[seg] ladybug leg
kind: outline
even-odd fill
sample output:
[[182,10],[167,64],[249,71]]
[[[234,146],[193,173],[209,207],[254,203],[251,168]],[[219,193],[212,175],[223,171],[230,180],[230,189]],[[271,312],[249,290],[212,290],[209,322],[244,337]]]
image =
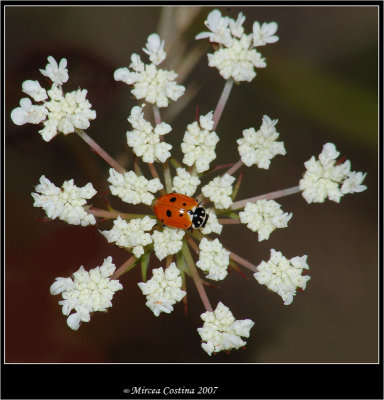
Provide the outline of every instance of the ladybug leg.
[[193,229],[192,225],[186,230],[188,231],[192,233],[193,233]]

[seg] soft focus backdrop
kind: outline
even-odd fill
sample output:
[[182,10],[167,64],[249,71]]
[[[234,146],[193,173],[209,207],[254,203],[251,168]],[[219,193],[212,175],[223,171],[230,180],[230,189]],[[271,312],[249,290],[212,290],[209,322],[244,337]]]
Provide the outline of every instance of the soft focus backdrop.
[[[307,254],[311,278],[304,293],[298,293],[291,306],[284,306],[281,298],[257,283],[250,273],[244,270],[249,279],[245,279],[234,271],[214,288],[207,289],[214,308],[219,300],[230,307],[237,319],[251,318],[255,322],[246,348],[210,357],[200,347],[200,337],[195,329],[202,325],[200,315],[204,310],[192,282],[188,280],[188,315],[184,315],[183,304],[178,304],[172,314],[155,317],[145,305],[145,299],[137,285],[141,279],[139,267],[120,278],[125,290],[117,292],[107,314],[97,313],[76,332],[70,330],[58,304],[60,297],[49,295],[49,288],[56,277],[70,275],[82,265],[89,269],[101,264],[110,254],[118,266],[128,258],[126,251],[108,244],[97,228],[109,229],[109,223],[85,228],[68,225],[57,220],[44,223],[44,211],[33,207],[31,193],[43,173],[58,186],[72,177],[79,187],[90,181],[100,194],[106,192],[109,166],[99,159],[77,135],[58,136],[48,144],[42,140],[35,125],[14,126],[9,116],[22,97],[21,84],[26,79],[44,80],[38,69],[45,68],[48,55],[68,59],[69,81],[63,86],[66,92],[80,87],[88,90],[88,98],[98,115],[86,132],[129,169],[132,158],[124,135],[131,127],[127,120],[131,107],[137,104],[128,86],[113,79],[113,70],[130,64],[130,55],[135,51],[147,62],[142,50],[150,33],[159,32],[165,40],[166,66],[177,71],[187,88],[185,103],[161,114],[174,127],[167,140],[174,145],[174,154],[180,159],[180,145],[186,125],[194,120],[197,105],[202,115],[214,109],[224,84],[217,70],[208,67],[206,53],[209,48],[206,41],[195,42],[194,36],[205,29],[203,22],[212,8],[110,7],[7,7],[5,12],[6,136],[6,246],[5,361],[11,363],[150,362],[307,363],[377,363],[378,339],[378,285],[377,118],[378,78],[377,7],[221,7],[222,13],[236,19],[240,11],[246,15],[245,29],[250,34],[254,21],[279,23],[278,42],[259,49],[267,61],[267,69],[259,70],[255,81],[234,86],[217,131],[221,139],[217,147],[217,164],[235,162],[239,158],[235,141],[244,129],[253,126],[258,130],[263,114],[279,119],[277,128],[288,152],[286,156],[276,156],[269,170],[244,167],[244,179],[237,200],[297,185],[304,171],[304,162],[321,151],[325,142],[333,142],[342,155],[351,160],[352,170],[366,172],[367,192],[344,196],[340,203],[307,204],[300,194],[279,199],[284,211],[294,213],[287,229],[275,230],[268,241],[258,242],[257,236],[243,225],[226,225],[221,238],[223,244],[255,264],[268,259],[271,247],[282,251],[287,258]],[[104,199],[101,194],[93,200],[95,206],[103,207]],[[126,204],[125,212],[140,209]],[[154,258],[152,266],[159,266]]]

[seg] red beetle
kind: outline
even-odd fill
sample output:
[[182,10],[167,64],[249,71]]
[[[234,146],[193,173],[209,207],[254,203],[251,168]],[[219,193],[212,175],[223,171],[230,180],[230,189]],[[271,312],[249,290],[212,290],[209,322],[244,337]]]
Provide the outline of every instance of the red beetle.
[[153,209],[156,216],[164,225],[180,229],[189,230],[203,228],[207,222],[209,216],[205,209],[194,198],[178,193],[170,193],[160,197],[154,202]]

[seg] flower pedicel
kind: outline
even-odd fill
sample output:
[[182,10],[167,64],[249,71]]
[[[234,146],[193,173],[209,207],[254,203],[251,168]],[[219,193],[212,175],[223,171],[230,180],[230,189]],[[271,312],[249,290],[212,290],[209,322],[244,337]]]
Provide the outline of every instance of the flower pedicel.
[[[298,288],[304,290],[311,277],[305,274],[309,268],[306,254],[288,259],[278,250],[272,249],[270,259],[256,265],[244,259],[222,244],[219,236],[225,225],[242,223],[258,235],[258,241],[267,240],[275,229],[287,227],[293,213],[284,212],[275,200],[281,197],[301,192],[307,202],[340,201],[344,194],[364,191],[366,186],[362,184],[366,174],[351,171],[350,161],[338,162],[339,153],[333,143],[326,143],[317,160],[313,157],[304,163],[306,170],[298,186],[241,200],[235,200],[243,175],[235,176],[240,167],[256,165],[262,169],[268,169],[275,155],[286,155],[284,143],[278,140],[277,121],[264,114],[260,128],[248,127],[237,141],[240,158],[224,172],[214,177],[197,192],[204,173],[219,170],[210,166],[216,157],[216,146],[219,140],[217,127],[234,82],[251,82],[256,76],[256,69],[266,68],[266,61],[256,48],[277,42],[277,23],[254,23],[252,33],[246,34],[243,27],[245,17],[241,12],[236,20],[222,15],[218,9],[209,14],[205,23],[209,31],[198,34],[195,39],[206,39],[215,44],[215,51],[208,54],[208,65],[217,69],[226,82],[215,110],[209,110],[195,121],[188,124],[181,144],[183,159],[181,163],[171,156],[172,146],[164,141],[164,135],[171,135],[172,127],[161,119],[159,108],[166,107],[184,94],[185,88],[176,82],[177,73],[158,68],[166,57],[164,41],[155,33],[150,35],[143,50],[149,57],[150,63],[145,65],[138,54],[132,54],[130,67],[115,70],[114,78],[134,87],[131,94],[154,109],[154,124],[144,118],[143,103],[132,108],[127,119],[133,129],[126,133],[127,143],[137,157],[133,170],[127,171],[84,132],[97,115],[86,98],[87,91],[83,89],[64,94],[62,87],[69,78],[66,58],[57,63],[50,55],[46,68],[39,71],[51,80],[52,86],[47,91],[36,81],[26,80],[21,89],[36,102],[24,97],[10,115],[16,125],[28,123],[41,125],[40,134],[45,141],[50,141],[59,133],[67,134],[75,132],[93,148],[110,166],[108,182],[111,194],[132,205],[144,204],[152,208],[148,215],[126,213],[118,210],[96,208],[87,203],[96,193],[91,183],[78,188],[71,179],[58,188],[43,175],[33,194],[34,206],[43,208],[49,219],[58,218],[70,224],[85,226],[112,220],[110,227],[100,231],[107,241],[131,252],[131,256],[117,269],[109,256],[105,259],[103,265],[87,271],[82,267],[69,278],[57,277],[50,290],[53,295],[61,294],[63,299],[59,303],[71,329],[77,330],[83,322],[89,322],[93,312],[106,310],[111,307],[114,293],[124,288],[118,279],[140,261],[143,279],[138,285],[147,300],[146,304],[155,316],[171,312],[186,295],[186,276],[193,279],[205,309],[201,316],[204,325],[197,330],[202,340],[202,348],[209,355],[245,346],[254,322],[249,319],[235,319],[230,309],[220,301],[213,310],[204,286],[205,280],[221,281],[227,277],[229,268],[239,269],[238,264],[252,271],[255,280],[280,296],[286,306],[291,304]],[[159,261],[148,281],[146,277],[152,250]],[[152,176],[150,180],[141,173],[140,162],[147,163]],[[163,183],[154,164],[159,163],[164,173]],[[171,164],[175,170],[172,177]],[[193,253],[199,258],[196,262]]]

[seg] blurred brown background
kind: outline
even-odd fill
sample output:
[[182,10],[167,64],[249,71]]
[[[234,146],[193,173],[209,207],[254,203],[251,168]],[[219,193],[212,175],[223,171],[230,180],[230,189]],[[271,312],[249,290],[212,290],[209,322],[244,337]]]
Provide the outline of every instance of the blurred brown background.
[[[278,21],[279,42],[259,49],[269,64],[251,83],[243,83],[234,87],[217,131],[221,139],[217,148],[217,164],[237,161],[236,141],[243,129],[253,126],[259,128],[263,114],[279,119],[278,128],[288,155],[275,157],[269,170],[245,168],[239,199],[297,185],[304,170],[303,162],[320,153],[324,143],[333,142],[342,155],[351,160],[352,170],[367,172],[365,192],[346,196],[338,204],[331,202],[308,205],[300,195],[279,199],[284,211],[294,213],[288,228],[274,231],[269,240],[259,243],[256,235],[244,226],[225,225],[221,239],[224,245],[255,264],[268,259],[271,247],[282,251],[287,258],[307,254],[311,277],[306,290],[296,296],[291,306],[284,306],[281,298],[256,282],[249,272],[247,281],[235,272],[207,292],[214,307],[220,300],[230,308],[237,319],[251,318],[255,323],[246,348],[210,357],[200,348],[200,338],[195,329],[202,325],[200,315],[204,310],[192,282],[188,280],[188,316],[184,315],[183,306],[178,304],[173,313],[156,318],[146,306],[137,282],[141,280],[139,267],[121,278],[125,290],[116,293],[109,314],[97,313],[76,332],[70,330],[58,304],[60,297],[49,295],[49,287],[57,276],[70,276],[82,264],[87,270],[101,264],[110,254],[118,266],[128,258],[125,251],[108,244],[97,230],[109,228],[108,223],[86,228],[71,226],[59,221],[41,222],[45,212],[33,206],[31,193],[43,173],[58,186],[65,180],[73,178],[79,187],[91,181],[99,193],[107,191],[108,166],[75,135],[59,136],[47,144],[42,140],[35,125],[14,126],[8,116],[22,96],[21,85],[25,79],[36,79],[46,86],[38,68],[45,68],[47,55],[67,58],[70,79],[64,86],[64,91],[85,88],[98,117],[86,132],[107,151],[129,167],[130,154],[124,134],[131,127],[126,119],[136,102],[126,85],[113,79],[114,69],[130,64],[130,55],[135,51],[147,62],[142,50],[149,34],[159,30],[166,39],[165,50],[169,53],[168,66],[181,73],[188,103],[181,111],[176,106],[162,117],[174,127],[167,139],[174,145],[174,154],[180,159],[180,144],[187,124],[194,120],[197,104],[202,114],[214,109],[224,84],[217,71],[207,66],[206,43],[194,41],[194,36],[204,30],[203,22],[211,8],[107,7],[7,7],[5,14],[6,72],[6,245],[5,361],[13,363],[146,362],[339,363],[376,363],[378,358],[378,226],[377,47],[378,7],[221,7],[222,13],[235,19],[241,10],[246,16],[245,31],[251,32],[253,21]],[[133,212],[139,208],[119,203],[109,195],[112,204]],[[105,198],[101,194],[92,203],[103,208]]]

